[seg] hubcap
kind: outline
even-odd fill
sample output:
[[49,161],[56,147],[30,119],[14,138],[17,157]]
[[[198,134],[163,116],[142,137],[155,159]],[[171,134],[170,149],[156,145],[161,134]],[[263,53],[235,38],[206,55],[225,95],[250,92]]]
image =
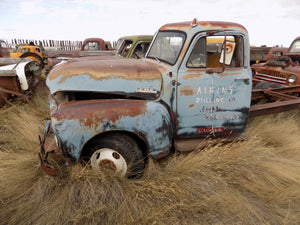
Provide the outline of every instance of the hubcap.
[[92,168],[98,171],[102,170],[103,168],[108,169],[120,174],[122,176],[126,175],[127,169],[127,164],[125,160],[121,154],[116,151],[112,149],[106,148],[101,148],[103,149],[96,150],[91,157],[91,164]]

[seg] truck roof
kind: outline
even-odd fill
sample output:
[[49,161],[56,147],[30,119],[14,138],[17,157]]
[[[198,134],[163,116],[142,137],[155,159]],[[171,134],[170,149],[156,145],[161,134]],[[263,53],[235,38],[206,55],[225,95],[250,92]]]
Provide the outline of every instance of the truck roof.
[[199,21],[196,19],[192,20],[194,21],[190,21],[175,23],[171,23],[163,25],[159,30],[179,30],[186,31],[186,29],[192,30],[193,28],[197,27],[196,31],[198,32],[202,30],[220,30],[233,28],[231,29],[235,30],[239,30],[243,32],[244,33],[248,33],[247,29],[243,26],[240,24],[232,22],[216,21]]
[[128,36],[124,36],[119,38],[119,40],[125,40],[123,39],[132,40],[136,40],[134,39],[142,40],[149,39],[149,40],[153,38],[153,35],[132,35]]
[[102,41],[104,44],[105,41],[101,38],[87,38],[83,40],[85,41],[83,42],[94,41]]

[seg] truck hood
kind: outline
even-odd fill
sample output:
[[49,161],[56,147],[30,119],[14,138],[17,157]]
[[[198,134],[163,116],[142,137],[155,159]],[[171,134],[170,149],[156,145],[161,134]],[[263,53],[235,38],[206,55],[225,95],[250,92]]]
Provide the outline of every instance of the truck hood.
[[83,61],[83,59],[64,63],[53,68],[49,74],[46,83],[50,90],[51,94],[61,91],[92,92],[125,94],[132,97],[153,98],[157,98],[160,94],[162,83],[161,72],[153,65],[144,61],[135,59],[104,57],[100,59],[94,58],[96,59],[91,58]]

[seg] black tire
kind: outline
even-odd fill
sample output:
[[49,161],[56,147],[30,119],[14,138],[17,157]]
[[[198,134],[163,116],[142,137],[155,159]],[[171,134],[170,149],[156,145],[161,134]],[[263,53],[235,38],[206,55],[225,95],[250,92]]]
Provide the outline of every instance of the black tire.
[[118,132],[114,133],[110,133],[106,134],[100,138],[92,140],[88,144],[85,148],[81,158],[90,159],[93,153],[97,150],[104,148],[109,148],[114,150],[121,154],[125,160],[128,166],[127,170],[126,177],[132,179],[137,179],[141,178],[144,172],[145,168],[145,162],[143,153],[137,142],[133,138],[123,133]]
[[35,60],[39,65],[40,69],[43,69],[44,68],[44,64],[43,60],[38,54],[30,52],[27,52],[23,54],[19,57],[22,58],[34,58],[34,62]]

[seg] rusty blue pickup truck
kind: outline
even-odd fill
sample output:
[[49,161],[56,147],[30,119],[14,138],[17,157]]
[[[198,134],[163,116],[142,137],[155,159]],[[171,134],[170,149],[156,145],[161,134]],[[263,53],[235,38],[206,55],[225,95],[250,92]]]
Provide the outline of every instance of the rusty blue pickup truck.
[[168,156],[174,151],[185,152],[192,151],[198,148],[200,141],[207,138],[216,139],[232,139],[239,138],[246,128],[251,101],[252,77],[250,65],[250,48],[247,30],[240,24],[228,22],[206,21],[199,21],[195,19],[191,21],[163,25],[155,34],[145,57],[141,59],[123,58],[98,58],[81,59],[63,63],[54,67],[48,76],[46,82],[50,92],[49,100],[50,112],[50,118],[45,125],[45,132],[41,140],[41,149],[39,155],[42,167],[49,175],[57,176],[57,169],[48,163],[47,157],[51,153],[59,154],[65,161],[69,165],[80,162],[86,162],[91,168],[96,170],[109,169],[128,178],[140,178],[146,169],[149,156],[157,159]]

